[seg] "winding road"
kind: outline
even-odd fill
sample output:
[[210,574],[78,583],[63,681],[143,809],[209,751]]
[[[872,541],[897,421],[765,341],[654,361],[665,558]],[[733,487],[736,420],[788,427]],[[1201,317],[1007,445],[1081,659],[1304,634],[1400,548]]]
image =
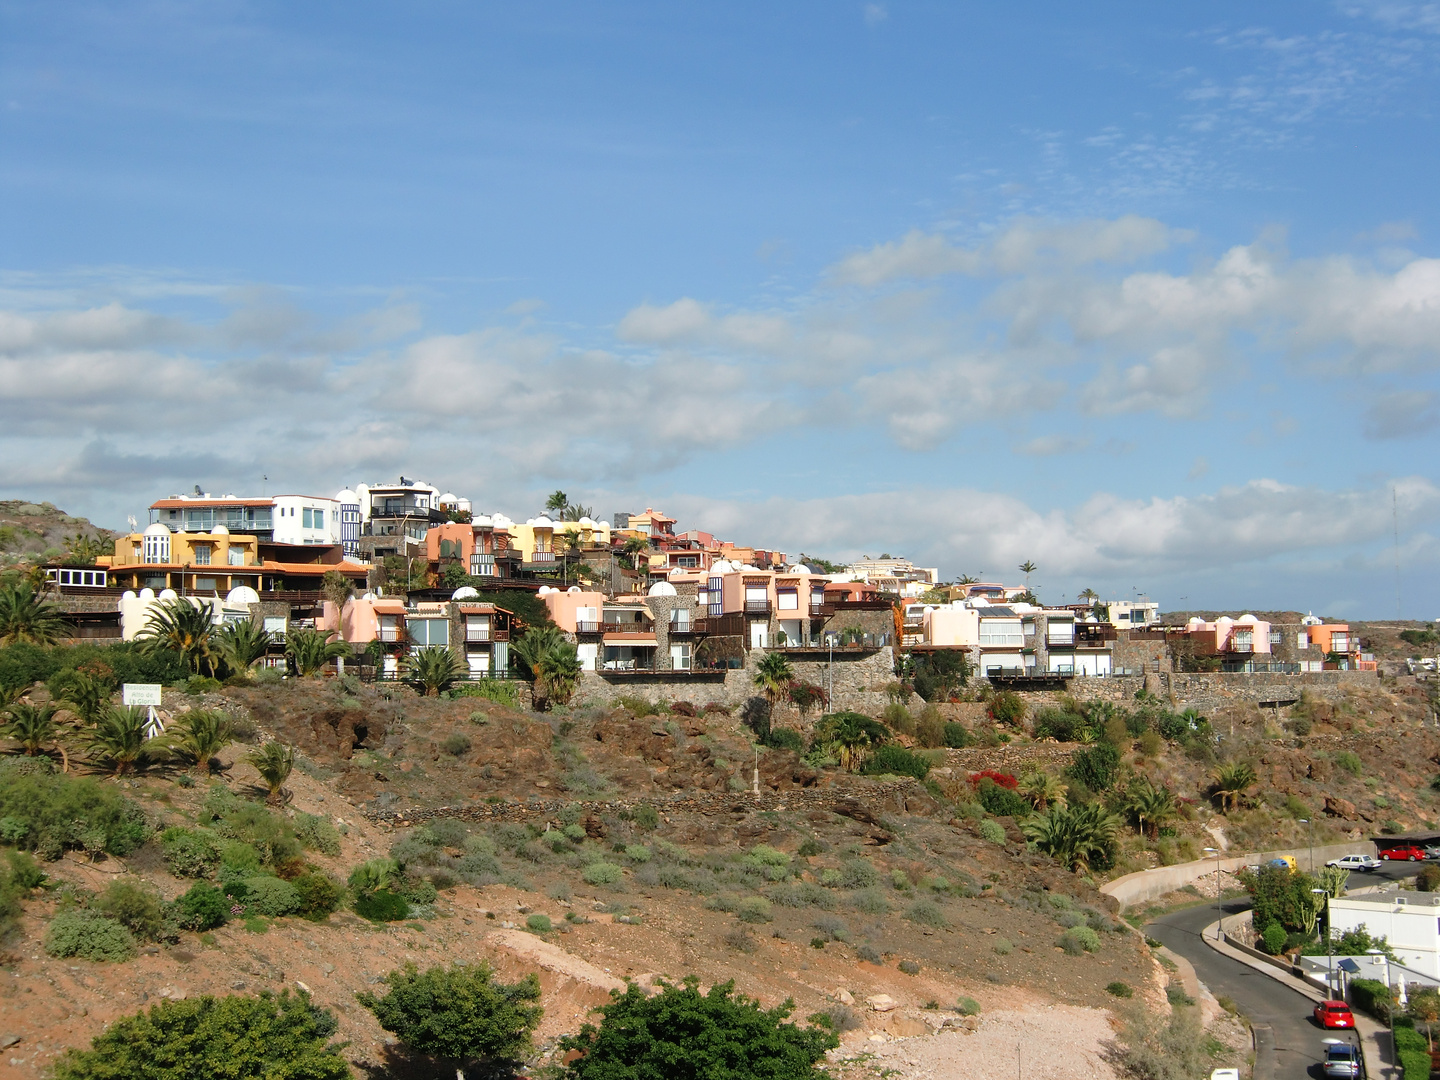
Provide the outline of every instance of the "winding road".
[[[1257,1047],[1262,1048],[1266,1039],[1273,1048],[1273,1071],[1269,1075],[1277,1080],[1297,1080],[1322,1076],[1318,1066],[1325,1032],[1311,1020],[1313,1002],[1288,986],[1210,948],[1201,940],[1201,931],[1217,919],[1215,904],[1182,909],[1161,916],[1146,926],[1144,932],[1191,962],[1199,979],[1216,995],[1230,998],[1256,1029]],[[1349,884],[1360,886],[1414,875],[1416,866],[1396,863],[1369,874],[1352,874]],[[1249,900],[1241,898],[1223,903],[1224,914],[1234,914],[1249,908]],[[1256,1080],[1269,1080],[1257,1071]]]

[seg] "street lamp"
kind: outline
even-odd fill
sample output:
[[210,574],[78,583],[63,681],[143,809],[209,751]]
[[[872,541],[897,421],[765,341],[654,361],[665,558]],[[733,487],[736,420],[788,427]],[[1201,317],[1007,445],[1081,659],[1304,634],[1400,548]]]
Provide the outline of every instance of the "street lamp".
[[1309,871],[1312,875],[1315,869],[1313,847],[1313,822],[1309,819],[1298,819],[1298,822],[1308,826],[1309,848]]
[[1329,895],[1328,890],[1319,888],[1311,888],[1312,894],[1322,895],[1326,898],[1325,911],[1325,927],[1324,931],[1327,947],[1327,994],[1333,995],[1335,991],[1332,984],[1334,980],[1334,968],[1332,937],[1330,931],[1328,908]]
[[1216,893],[1217,927],[1217,942],[1221,939],[1223,916],[1221,905],[1220,870],[1220,853],[1218,849],[1207,847],[1202,850],[1208,854],[1214,854],[1216,858],[1216,869],[1215,873]]

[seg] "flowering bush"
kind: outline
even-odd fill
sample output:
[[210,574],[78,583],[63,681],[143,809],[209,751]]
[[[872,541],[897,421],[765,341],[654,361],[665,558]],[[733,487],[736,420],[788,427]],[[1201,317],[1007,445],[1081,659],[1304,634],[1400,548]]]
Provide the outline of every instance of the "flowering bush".
[[1018,786],[1017,778],[1013,775],[992,770],[985,770],[970,775],[969,780],[972,786],[978,788],[983,780],[988,779],[997,785],[1008,790],[1015,791]]

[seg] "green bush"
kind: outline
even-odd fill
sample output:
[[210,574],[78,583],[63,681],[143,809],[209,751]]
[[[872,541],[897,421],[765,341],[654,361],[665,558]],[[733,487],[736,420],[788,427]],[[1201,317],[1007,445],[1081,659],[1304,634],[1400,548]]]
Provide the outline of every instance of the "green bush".
[[1340,752],[1335,756],[1334,763],[1337,767],[1357,777],[1361,774],[1363,763],[1357,754],[1349,750]]
[[1100,942],[1098,934],[1087,926],[1080,926],[1065,931],[1056,942],[1068,955],[1079,955],[1083,952],[1095,952],[1099,950]]
[[537,913],[529,915],[526,921],[527,928],[533,932],[540,934],[552,932],[553,928],[552,922],[548,915]]
[[886,775],[909,776],[923,780],[931,767],[931,762],[927,757],[913,752],[893,743],[886,743],[876,748],[863,764],[861,772],[867,775]]
[[614,884],[622,879],[623,873],[621,866],[605,861],[597,861],[586,867],[582,874],[583,880],[588,884],[594,886]]
[[1264,929],[1261,935],[1262,948],[1272,955],[1278,955],[1283,952],[1288,942],[1288,935],[1284,927],[1278,922],[1270,922]]
[[650,861],[652,857],[652,851],[648,846],[640,844],[629,844],[625,846],[623,853],[626,857],[634,862],[643,864]]
[[532,1050],[532,1034],[542,1016],[538,978],[533,973],[517,984],[495,982],[490,966],[483,962],[477,965],[459,965],[445,970],[436,966],[420,974],[413,963],[386,976],[389,991],[380,999],[367,991],[356,995],[360,1003],[375,1015],[381,1026],[414,1052],[460,1066],[479,1059],[501,1065],[514,1063]]
[[310,872],[298,876],[290,883],[295,887],[298,901],[296,911],[301,917],[315,921],[320,921],[339,908],[344,898],[344,889],[325,874]]
[[230,904],[221,890],[204,882],[197,882],[174,902],[177,919],[184,928],[196,931],[205,931],[223,925],[230,917]]
[[227,841],[220,845],[221,859],[217,876],[223,881],[236,881],[257,875],[262,867],[262,858],[260,852],[250,845],[241,841]]
[[1390,993],[1384,983],[1378,980],[1358,978],[1351,978],[1348,983],[1351,994],[1350,1000],[1354,1007],[1384,1022],[1388,1021]]
[[952,721],[944,723],[943,732],[943,745],[948,748],[964,748],[970,745],[972,741],[970,733],[964,724]]
[[1402,1067],[1404,1080],[1430,1080],[1431,1060],[1427,1039],[1412,1027],[1396,1025],[1393,1032],[1396,1054]]
[[920,900],[909,907],[905,912],[905,917],[909,920],[918,924],[935,928],[943,928],[948,926],[948,922],[942,909],[932,901]]
[[462,733],[452,733],[445,738],[441,744],[441,749],[446,753],[458,758],[468,753],[473,747],[472,740],[466,735]]
[[302,812],[296,815],[293,825],[293,829],[296,837],[303,847],[333,857],[341,855],[340,833],[327,818]]
[[373,922],[390,922],[401,921],[409,917],[409,905],[404,897],[385,888],[363,893],[355,899],[354,909],[357,914]]
[[118,922],[140,939],[151,941],[159,940],[164,932],[164,911],[159,897],[134,880],[119,879],[110,883],[93,904],[94,910]]
[[868,860],[854,858],[841,860],[836,883],[842,889],[856,889],[873,887],[880,882],[880,873]]
[[137,947],[134,935],[119,922],[98,912],[80,909],[72,909],[58,913],[47,928],[43,948],[49,955],[59,958],[79,958],[97,961],[122,961],[131,959],[136,955]]
[[1033,808],[1027,800],[1016,792],[1000,785],[987,776],[981,778],[976,792],[980,803],[987,812],[997,817],[1006,816],[1018,819],[1030,816]]
[[738,904],[735,914],[740,921],[753,924],[765,923],[773,920],[772,905],[769,901],[761,897],[747,897]]
[[295,913],[300,907],[299,891],[293,883],[273,877],[262,876],[245,879],[246,897],[246,907],[252,913],[272,917],[279,917]]
[[1002,691],[993,694],[989,700],[988,711],[992,719],[1001,724],[1017,724],[1024,716],[1026,709],[1025,703],[1019,694],[1009,691]]
[[451,699],[470,698],[481,698],[514,709],[519,708],[521,704],[521,688],[518,682],[509,680],[483,679],[454,686],[449,692]]
[[1120,756],[1118,749],[1110,742],[1103,742],[1076,752],[1066,773],[1094,792],[1106,792],[1113,786],[1119,774]]
[[957,1002],[955,1010],[964,1016],[970,1016],[979,1015],[981,1008],[979,1004],[975,999],[968,997],[962,997]]
[[291,996],[288,990],[276,998],[267,992],[257,996],[204,997],[162,1002],[141,1013],[119,1019],[93,1039],[89,1050],[69,1050],[55,1063],[54,1080],[169,1080],[176,1077],[224,1077],[228,1080],[350,1080],[351,1072],[342,1054],[326,1042],[338,1027],[334,1015],[310,1004],[308,995]]
[[1007,839],[1005,829],[997,822],[990,819],[985,819],[979,822],[978,827],[981,837],[988,842],[996,844],[1004,844]]
[[52,766],[38,759],[21,758],[0,762],[0,820],[6,821],[7,842],[48,859],[58,859],[66,848],[101,850],[117,856],[127,855],[150,837],[152,830],[140,806],[92,778],[52,772]]
[[778,749],[789,751],[799,754],[803,754],[805,750],[805,743],[802,735],[794,729],[786,727],[772,727],[765,741],[765,745]]
[[212,786],[202,802],[200,818],[202,824],[209,825],[220,838],[246,844],[255,850],[262,866],[274,866],[302,855],[302,849],[288,820],[282,816],[271,812],[262,804],[241,798],[220,784]]
[[659,827],[660,819],[658,811],[651,805],[642,803],[634,809],[633,819],[636,826],[645,831],[652,831]]
[[1105,987],[1106,992],[1118,998],[1129,998],[1133,997],[1134,991],[1130,985],[1122,981],[1113,981]]
[[165,830],[160,837],[162,856],[172,874],[184,878],[201,878],[210,876],[215,872],[220,860],[220,847],[214,835],[207,830],[193,830],[181,827],[173,827]]
[[702,996],[697,979],[691,976],[680,986],[662,984],[661,992],[651,997],[635,983],[611,992],[611,1002],[597,1010],[604,1016],[598,1027],[586,1023],[577,1035],[561,1039],[562,1051],[578,1051],[580,1056],[568,1066],[570,1080],[738,1080],[757,1076],[770,1080],[814,1080],[816,1064],[840,1041],[828,1027],[800,1027],[786,1021],[794,1008],[790,1001],[767,1011],[756,1000],[733,994],[733,983],[715,984]]
[[921,969],[921,965],[914,960],[901,960],[897,966],[902,973],[909,975],[918,975]]
[[406,875],[394,890],[412,905],[426,905],[433,904],[438,897],[438,891],[434,883],[425,878]]

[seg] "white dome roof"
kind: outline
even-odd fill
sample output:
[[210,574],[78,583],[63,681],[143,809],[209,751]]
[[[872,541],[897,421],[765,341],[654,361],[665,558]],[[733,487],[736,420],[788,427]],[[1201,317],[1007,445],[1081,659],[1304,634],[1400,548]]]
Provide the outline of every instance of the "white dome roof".
[[565,591],[569,594],[579,594],[584,591],[578,586],[571,586]]
[[148,526],[144,531],[143,535],[149,536],[170,535],[171,531],[168,526],[161,522],[157,522]]
[[1253,614],[1246,613],[1239,618],[1237,622],[1242,623],[1253,624],[1259,621]]
[[723,574],[735,571],[735,566],[727,560],[722,559],[713,563],[710,569],[712,574]]
[[258,593],[252,588],[248,586],[237,586],[229,591],[225,599],[225,603],[231,605],[246,605],[259,602]]
[[514,524],[513,520],[503,514],[497,513],[492,516],[492,520],[493,526],[497,528],[508,527]]
[[478,590],[469,586],[465,586],[453,591],[451,600],[461,600],[477,598],[479,595]]
[[174,600],[178,598],[178,595],[176,591],[172,589],[166,588],[159,593],[158,599],[162,601]]
[[1192,616],[1187,622],[1187,626],[1200,625],[1204,625],[1204,619],[1198,616]]
[[1301,624],[1307,626],[1314,626],[1322,624],[1322,619],[1313,615],[1313,613],[1309,613],[1301,620]]
[[377,599],[376,593],[372,591],[368,591],[362,595],[362,600],[373,601]]
[[582,526],[595,526],[596,522],[588,516],[583,516],[578,520],[578,524]]
[[440,496],[440,501],[444,503],[452,503],[458,501],[458,496],[451,492],[446,492]]
[[649,596],[664,597],[676,596],[677,592],[674,586],[666,581],[660,581],[651,586],[648,592]]
[[531,519],[526,523],[533,526],[542,528],[547,527],[553,527],[554,523],[547,515],[543,514],[533,519]]
[[337,493],[334,498],[336,502],[354,504],[359,502],[359,497],[356,492],[346,488]]
[[155,600],[155,594],[153,589],[146,587],[140,591],[138,599],[143,600]]
[[480,515],[472,519],[472,526],[487,527],[492,527],[494,523],[491,515]]
[[229,536],[229,531],[227,527],[223,525],[215,525],[210,531],[210,535],[223,536]]
[[558,591],[549,586],[542,586],[537,591],[537,596],[544,596],[552,593]]
[[122,595],[121,600],[133,600],[137,599],[137,594],[132,590],[126,590]]

